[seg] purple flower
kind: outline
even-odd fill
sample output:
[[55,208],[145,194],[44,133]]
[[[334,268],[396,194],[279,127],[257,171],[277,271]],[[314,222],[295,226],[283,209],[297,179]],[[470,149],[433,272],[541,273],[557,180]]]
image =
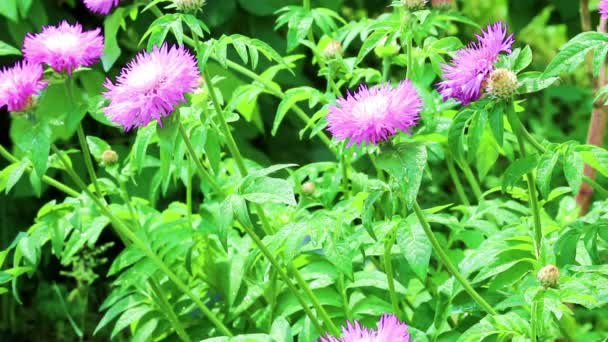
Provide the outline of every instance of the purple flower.
[[118,77],[116,86],[109,79],[104,83],[107,90],[104,95],[110,102],[104,110],[111,120],[129,130],[134,127],[141,127],[156,119],[162,126],[161,118],[170,115],[179,103],[185,101],[184,94],[194,90],[200,85],[200,73],[195,59],[191,53],[182,47],[164,45],[160,48],[156,47],[150,53],[142,52],[124,68]]
[[18,112],[26,110],[31,106],[32,100],[32,96],[36,95],[47,86],[46,82],[42,80],[43,74],[43,69],[41,65],[37,64],[33,64],[26,61],[22,61],[9,68],[5,68],[0,71],[0,108],[6,105],[8,110],[12,112]]
[[57,26],[50,26],[44,27],[42,32],[34,35],[28,34],[25,39],[23,49],[25,58],[31,62],[41,64],[45,63],[58,72],[66,72],[70,75],[74,69],[84,66],[89,66],[97,62],[102,55],[104,47],[103,42],[103,38],[100,33],[100,29],[88,31],[83,31],[82,26],[78,23],[71,25],[64,21]]
[[599,4],[599,14],[601,15],[601,19],[605,19],[604,20],[608,19],[608,0],[601,0]]
[[120,0],[83,0],[85,5],[91,12],[103,15],[107,15],[115,6],[117,6]]
[[355,94],[349,93],[346,98],[339,98],[336,105],[330,107],[327,119],[329,124],[328,129],[337,140],[349,139],[348,146],[365,142],[375,144],[397,134],[397,130],[409,133],[412,126],[416,125],[422,106],[422,100],[409,80],[404,80],[394,89],[388,84],[368,88],[363,84]]
[[406,323],[402,323],[393,315],[385,315],[379,320],[377,330],[370,329],[360,326],[359,322],[356,321],[353,323],[348,322],[346,327],[342,328],[343,333],[341,338],[333,337],[334,336],[321,337],[320,342],[410,342],[410,337]]
[[481,35],[477,35],[477,42],[469,44],[468,46],[457,51],[455,56],[452,61],[452,64],[444,64],[442,68],[444,80],[438,84],[438,88],[444,99],[454,98],[465,105],[480,98],[483,85],[488,75],[494,68],[494,64],[496,63],[501,52],[505,52],[510,53],[513,42],[513,34],[507,36],[507,25],[501,22],[489,25]]

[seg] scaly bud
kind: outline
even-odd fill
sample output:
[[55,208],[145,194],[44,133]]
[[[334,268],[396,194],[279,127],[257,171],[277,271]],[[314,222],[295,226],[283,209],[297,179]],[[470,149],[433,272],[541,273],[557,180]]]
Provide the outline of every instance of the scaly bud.
[[557,285],[559,277],[559,270],[556,266],[552,265],[547,265],[540,270],[537,275],[537,278],[544,287],[554,287]]
[[316,186],[314,182],[308,181],[302,185],[302,193],[306,195],[311,196],[313,195],[316,189]]
[[422,8],[426,5],[427,1],[428,0],[401,0],[403,6],[410,10],[416,10]]
[[340,42],[335,40],[331,40],[324,49],[323,52],[324,56],[329,59],[335,58],[341,56],[343,52],[343,50],[342,46]]
[[119,161],[118,160],[119,157],[117,153],[113,150],[105,150],[102,154],[102,158],[101,158],[104,165],[112,165]]
[[184,12],[195,12],[201,9],[205,5],[206,1],[207,0],[173,0],[173,3],[178,10]]
[[506,99],[510,98],[516,94],[519,84],[516,75],[510,70],[503,68],[499,68],[491,72],[486,82],[486,92],[492,96],[502,99]]

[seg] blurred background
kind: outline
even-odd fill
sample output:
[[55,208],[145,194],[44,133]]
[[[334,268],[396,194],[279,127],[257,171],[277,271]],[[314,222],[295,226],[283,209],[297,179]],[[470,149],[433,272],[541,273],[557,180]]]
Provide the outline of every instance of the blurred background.
[[[109,285],[92,274],[73,276],[73,272],[87,272],[83,265],[93,265],[94,273],[105,274],[108,265],[104,261],[121,248],[109,234],[100,238],[100,245],[108,243],[100,254],[82,257],[81,264],[59,265],[47,255],[30,287],[24,277],[20,286],[24,305],[17,305],[10,295],[0,296],[0,341],[18,337],[19,341],[58,340],[72,340],[75,336],[62,302],[68,300],[72,290],[81,288],[81,279],[91,279],[88,288],[94,289],[86,316],[90,321],[89,326],[96,324],[102,315],[96,310]],[[561,45],[581,31],[578,0],[466,0],[457,2],[458,10],[481,25],[499,20],[507,21],[511,31],[515,33],[517,46],[531,45],[534,55],[533,65],[528,69],[542,71]],[[584,141],[594,96],[589,78],[583,67],[576,72],[565,76],[560,84],[528,98],[526,122],[534,132],[554,142],[571,140]],[[299,140],[300,123],[286,120],[277,136],[271,137],[269,130],[279,101],[269,96],[262,96],[254,108],[251,121],[239,120],[236,124],[237,137],[245,155],[263,164],[288,162],[302,164],[312,161],[332,160],[326,148],[315,140]],[[238,33],[260,39],[268,43],[281,53],[286,54],[285,28],[275,31],[275,11],[286,5],[299,4],[298,0],[210,0],[200,15],[210,28],[213,36]],[[106,18],[89,13],[80,0],[0,0],[0,40],[19,49],[26,33],[39,31],[43,25],[55,24],[61,20],[78,21],[88,28],[104,27],[104,21],[116,20],[116,14]],[[18,233],[29,228],[33,223],[37,211],[44,202],[64,197],[53,189],[45,189],[40,197],[34,195],[25,176],[9,195],[0,193],[0,249],[6,248]],[[125,27],[117,28],[117,60],[106,75],[100,62],[87,74],[83,84],[89,94],[100,94],[104,77],[115,77],[121,67],[140,49],[139,40],[154,18],[150,13],[141,13],[135,21],[127,18]],[[312,0],[312,5],[330,8],[341,14],[346,21],[375,16],[390,10],[390,1],[370,0]],[[89,117],[84,122],[87,134],[104,137],[123,157],[135,134],[101,125]],[[295,76],[283,73],[276,78],[284,87],[307,85],[324,89],[326,83],[316,75],[316,68],[302,62],[295,70]],[[221,83],[225,94],[248,81],[216,65],[209,64],[213,74],[227,78]],[[3,108],[0,112],[0,143],[11,150],[11,117]],[[460,36],[463,42],[469,41],[475,32],[473,28],[462,25],[454,28],[452,33]],[[598,25],[597,0],[590,0],[592,27]],[[20,56],[0,56],[0,66],[8,66],[19,60]],[[69,138],[72,132],[64,132],[59,136],[62,145],[77,144]],[[361,42],[355,42],[345,55],[355,56]],[[80,315],[77,303],[68,310],[74,315]],[[293,53],[311,54],[308,49],[301,47]],[[107,340],[106,331],[96,337],[100,340]],[[265,60],[260,59],[260,71],[265,67]],[[49,115],[57,108],[48,105]],[[0,169],[7,164],[0,160]],[[122,0],[126,5],[133,0]]]

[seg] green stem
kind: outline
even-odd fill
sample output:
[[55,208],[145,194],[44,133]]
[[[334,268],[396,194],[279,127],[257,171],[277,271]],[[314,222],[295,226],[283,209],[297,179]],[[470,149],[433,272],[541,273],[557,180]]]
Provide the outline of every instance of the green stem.
[[477,202],[481,201],[482,196],[482,192],[479,184],[470,167],[467,163],[457,163],[460,167],[463,172],[466,179],[470,186],[476,198]]
[[348,321],[352,321],[352,314],[349,305],[347,294],[347,290],[345,284],[344,273],[340,272],[340,274],[338,280],[338,284],[340,291],[342,299],[345,316]]
[[413,55],[412,57],[413,45],[412,38],[410,33],[408,33],[408,35],[406,44],[407,52],[406,50],[407,58],[407,59],[406,79],[411,80],[411,76],[413,64]]
[[350,191],[348,173],[349,163],[346,151],[347,151],[346,142],[342,143],[342,144],[340,156],[340,163],[342,174],[342,185],[345,199],[350,197]]
[[391,59],[388,57],[384,57],[382,60],[382,78],[385,83],[389,82],[391,65]]
[[415,213],[419,221],[440,261],[452,276],[454,276],[458,282],[462,285],[465,291],[489,314],[493,315],[497,314],[490,304],[484,300],[481,296],[472,286],[469,282],[460,272],[443,249],[439,242],[436,238],[425,216],[423,211],[420,207],[417,202],[414,202],[413,207]]
[[[84,162],[91,181],[94,185],[96,192],[99,197],[103,198],[102,194],[101,189],[98,182],[90,152],[82,124],[82,122],[79,122],[77,128],[77,134],[80,146],[82,150]],[[73,90],[73,79],[70,75],[66,82],[66,86],[69,104],[71,108],[74,108],[76,104],[74,97]]]
[[[74,197],[78,197],[80,195],[77,191],[62,183],[50,177],[43,175],[42,177],[42,181],[49,185],[54,187],[70,196]],[[0,155],[1,155],[10,162],[13,163],[19,162],[19,160],[9,152],[0,144]],[[28,172],[32,172],[32,169],[29,165],[26,170]]]
[[[324,331],[323,326],[314,313],[310,309],[307,302],[300,293],[291,280],[286,272],[260,238],[255,232],[253,228],[243,224],[244,231],[249,235],[269,261],[273,267],[289,288],[300,304],[303,309],[317,329],[321,333]],[[334,324],[330,321],[326,322],[330,326]],[[336,329],[332,334],[337,332],[339,335],[339,330]]]
[[68,174],[72,179],[89,197],[103,214],[110,219],[113,226],[121,236],[123,236],[155,263],[158,268],[175,284],[177,288],[185,294],[195,303],[198,308],[215,326],[221,333],[227,336],[233,336],[231,332],[204,303],[200,300],[199,296],[195,295],[189,288],[164,262],[151,248],[132,231],[128,228],[124,222],[115,216],[104,202],[93,194],[74,170],[73,170],[63,154],[56,146],[52,145],[52,149],[58,156]]
[[[547,149],[534,138],[531,134],[525,127],[520,119],[519,121],[520,125],[520,129],[524,137],[539,153],[543,154],[547,152]],[[593,189],[597,193],[604,197],[608,197],[608,189],[606,189],[601,185],[594,180],[587,176],[583,174],[583,181]]]
[[295,267],[291,261],[288,266],[293,274],[298,284],[304,291],[307,295],[317,311],[321,316],[328,327],[330,332],[336,336],[340,335],[340,331],[337,327],[333,322],[331,318],[318,299],[306,281],[296,267]]
[[153,281],[149,281],[150,286],[155,295],[158,299],[163,312],[167,318],[182,341],[188,342],[192,341],[190,337],[185,330],[178,317],[174,311],[172,307],[165,297],[156,279]]
[[465,192],[462,184],[459,178],[455,168],[453,159],[451,155],[446,148],[446,159],[448,171],[451,177],[457,192],[462,204],[469,206],[470,204]]
[[201,179],[209,184],[214,191],[218,193],[222,193],[221,187],[217,184],[213,177],[209,174],[202,164],[200,160],[197,156],[187,132],[180,120],[178,125],[180,134],[186,146],[191,159],[193,160],[196,166],[198,172]]
[[394,276],[392,264],[392,248],[395,242],[396,238],[396,228],[392,229],[385,241],[384,248],[384,270],[386,274],[389,288],[389,293],[394,314],[399,318],[404,319],[399,306],[399,302],[397,294],[395,290],[394,280]]
[[[536,186],[533,170],[526,175],[530,205],[530,206],[533,217],[533,223],[535,247],[535,252],[537,260],[541,261],[542,241],[542,236],[543,238],[540,213],[540,209],[536,192]],[[507,106],[507,116],[510,124],[516,136],[522,158],[526,156],[525,144],[524,140],[525,134],[521,129],[522,125],[515,111],[512,103]]]

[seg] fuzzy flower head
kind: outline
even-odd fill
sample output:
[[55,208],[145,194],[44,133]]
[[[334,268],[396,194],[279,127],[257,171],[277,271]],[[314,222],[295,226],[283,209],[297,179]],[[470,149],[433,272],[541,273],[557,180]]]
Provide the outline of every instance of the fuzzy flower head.
[[417,124],[422,106],[422,101],[409,79],[399,83],[398,87],[392,88],[388,83],[370,88],[362,85],[356,93],[349,93],[346,98],[339,98],[336,105],[330,107],[327,119],[329,124],[328,129],[337,140],[349,139],[348,146],[355,144],[369,143],[374,144],[387,139],[396,134],[398,129],[409,134],[411,127]]
[[143,52],[137,55],[121,72],[115,85],[109,79],[104,84],[108,90],[103,94],[110,102],[104,110],[106,115],[114,122],[129,130],[134,127],[141,127],[156,119],[162,126],[161,118],[170,115],[179,103],[185,101],[184,95],[195,90],[200,85],[200,73],[195,59],[191,53],[182,47],[163,45],[159,48],[155,46],[152,52]]
[[608,18],[608,0],[601,0],[599,4],[599,13],[601,17],[601,19],[607,20]]
[[0,108],[6,106],[9,112],[20,112],[28,109],[31,105],[33,100],[33,96],[38,95],[40,91],[46,87],[47,83],[42,80],[43,76],[43,69],[41,65],[37,64],[33,64],[26,61],[22,61],[9,68],[5,68],[0,71]]
[[401,322],[393,315],[385,315],[380,319],[376,330],[370,329],[363,327],[356,321],[353,323],[347,323],[347,326],[342,328],[343,333],[341,338],[331,336],[321,337],[320,342],[410,342],[410,334],[409,336],[407,325]]
[[454,98],[459,101],[464,105],[476,100],[481,97],[483,85],[498,59],[501,52],[510,53],[513,42],[513,35],[507,35],[507,27],[505,23],[501,22],[489,25],[481,35],[477,35],[477,42],[470,45],[457,51],[455,56],[451,64],[445,64],[442,66],[443,76],[443,81],[438,84],[438,88],[444,99]]
[[48,26],[44,28],[42,32],[34,35],[28,34],[25,39],[23,49],[25,58],[32,63],[47,64],[57,72],[66,72],[70,75],[75,68],[89,66],[97,62],[101,56],[104,48],[102,36],[99,29],[87,31],[83,31],[82,26],[78,23],[71,25],[64,21],[57,26]]
[[94,13],[103,15],[107,15],[113,8],[117,6],[120,0],[83,0],[84,3],[88,10]]

